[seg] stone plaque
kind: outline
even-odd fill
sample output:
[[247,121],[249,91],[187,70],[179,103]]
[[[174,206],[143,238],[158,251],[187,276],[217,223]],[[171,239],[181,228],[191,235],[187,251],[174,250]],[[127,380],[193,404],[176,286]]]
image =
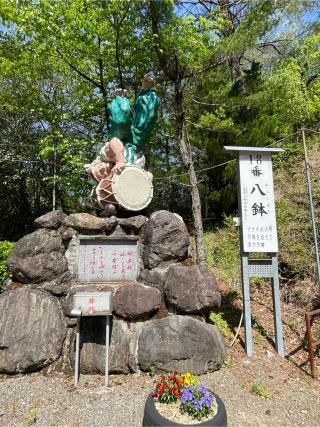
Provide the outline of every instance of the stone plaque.
[[78,270],[78,277],[80,281],[87,282],[105,282],[132,281],[136,279],[138,274],[138,250],[137,239],[107,239],[102,237],[80,236],[79,243]]

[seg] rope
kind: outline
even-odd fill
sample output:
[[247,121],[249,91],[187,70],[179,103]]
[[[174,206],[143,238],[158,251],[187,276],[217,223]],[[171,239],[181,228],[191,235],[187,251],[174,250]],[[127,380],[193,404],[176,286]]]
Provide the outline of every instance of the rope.
[[243,311],[242,311],[238,327],[237,326],[237,330],[232,342],[231,342],[230,346],[231,348],[234,344],[239,334],[241,326],[243,319]]
[[[217,168],[224,165],[232,162],[236,160],[237,159],[233,159],[228,161],[227,161],[217,165],[215,165],[211,167],[206,168],[195,171],[197,173],[198,173],[209,170]],[[155,177],[154,180],[162,180],[174,178],[188,175],[187,171],[186,173],[174,175],[172,175],[164,177]]]

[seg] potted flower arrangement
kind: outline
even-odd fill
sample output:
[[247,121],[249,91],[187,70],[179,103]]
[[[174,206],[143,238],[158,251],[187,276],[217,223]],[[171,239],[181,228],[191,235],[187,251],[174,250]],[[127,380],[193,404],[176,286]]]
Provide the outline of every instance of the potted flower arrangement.
[[198,378],[189,372],[182,374],[175,371],[168,374],[161,374],[159,378],[155,383],[155,388],[148,398],[145,407],[143,426],[182,426],[195,424],[201,426],[227,426],[227,416],[224,404],[218,395],[207,389],[204,385],[200,384]]

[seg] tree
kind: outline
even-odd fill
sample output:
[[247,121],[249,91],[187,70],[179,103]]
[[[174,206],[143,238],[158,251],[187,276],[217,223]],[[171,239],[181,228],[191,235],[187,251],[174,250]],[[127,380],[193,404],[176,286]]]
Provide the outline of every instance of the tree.
[[[215,30],[204,17],[202,20],[196,20],[191,17],[181,18],[176,15],[173,10],[173,2],[164,2],[160,3],[150,0],[149,5],[149,10],[151,21],[152,36],[154,40],[154,45],[160,67],[166,78],[172,82],[174,86],[177,140],[179,145],[183,164],[187,169],[191,187],[192,208],[196,240],[197,260],[200,267],[205,267],[205,257],[200,195],[197,185],[198,183],[186,127],[184,97],[187,83],[187,79],[194,78],[208,68],[204,66],[205,61],[211,57],[210,50],[214,44],[213,38],[206,32]],[[217,65],[211,63],[209,69]]]
[[[304,16],[309,1],[250,1],[240,0],[126,1],[118,0],[89,2],[85,0],[47,1],[18,0],[0,5],[0,12],[5,28],[1,30],[0,95],[4,107],[0,115],[2,134],[2,172],[5,177],[13,176],[3,194],[3,211],[10,205],[10,212],[29,228],[36,213],[50,209],[55,162],[57,170],[57,206],[69,211],[90,209],[86,202],[89,192],[87,179],[83,173],[82,164],[92,160],[106,136],[108,119],[104,105],[115,87],[126,87],[132,100],[138,91],[140,77],[148,71],[154,70],[162,103],[158,128],[146,153],[155,178],[171,178],[156,181],[156,194],[166,195],[153,203],[155,208],[166,207],[189,216],[191,192],[199,264],[204,265],[201,212],[216,219],[235,208],[234,164],[196,174],[196,169],[206,169],[229,159],[222,149],[222,145],[267,145],[291,133],[299,123],[312,123],[316,118],[319,105],[319,76],[318,34],[310,19],[306,20],[305,31],[301,34],[282,24],[283,17],[293,23]],[[25,168],[18,167],[17,161],[12,172],[10,157],[24,162]],[[27,212],[27,221],[16,215],[20,201],[19,211]],[[15,194],[19,182],[24,201]]]

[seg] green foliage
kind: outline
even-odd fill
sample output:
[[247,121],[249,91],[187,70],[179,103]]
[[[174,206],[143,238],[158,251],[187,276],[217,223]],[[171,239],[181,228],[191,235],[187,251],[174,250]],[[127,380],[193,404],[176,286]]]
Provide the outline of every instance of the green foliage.
[[234,359],[230,358],[229,359],[225,359],[223,363],[223,367],[228,368],[232,368],[234,367],[236,363]]
[[239,230],[235,225],[231,217],[226,217],[221,228],[217,228],[213,233],[205,233],[205,239],[206,257],[209,267],[212,267],[219,281],[226,282],[233,288],[236,289],[240,287],[241,279],[240,251]]
[[290,329],[294,331],[296,331],[298,328],[299,324],[298,320],[291,320],[293,321],[289,321],[287,324]]
[[267,398],[268,396],[268,395],[267,391],[260,378],[256,378],[252,384],[251,391],[258,396],[262,398]]
[[214,323],[219,329],[226,338],[232,338],[233,335],[227,322],[224,318],[223,320],[223,313],[218,313],[212,312],[210,315],[210,320],[214,322]]
[[[175,109],[172,100],[175,92],[174,81],[164,76],[163,63],[172,71],[176,65],[185,76],[184,106],[188,136],[196,169],[205,169],[232,159],[231,155],[222,151],[223,145],[241,145],[264,146],[295,132],[299,123],[310,126],[318,121],[320,102],[319,70],[320,66],[318,23],[303,19],[312,9],[313,1],[268,2],[264,0],[242,3],[240,15],[238,2],[229,2],[222,8],[215,2],[186,6],[185,2],[166,0],[155,2],[114,0],[89,2],[81,0],[35,2],[14,0],[0,4],[0,18],[3,25],[0,30],[0,127],[2,138],[0,146],[0,174],[4,183],[0,191],[0,215],[11,219],[0,224],[0,238],[14,240],[32,229],[33,219],[52,208],[51,198],[55,163],[58,207],[68,212],[91,209],[88,199],[90,186],[81,166],[93,160],[107,136],[107,117],[105,105],[116,86],[127,89],[132,100],[136,96],[142,75],[153,70],[157,79],[157,90],[162,100],[158,127],[146,152],[148,166],[157,178],[186,173],[176,142]],[[236,210],[236,184],[235,161],[226,165],[199,173],[199,184],[204,216],[216,223]],[[220,279],[227,281],[236,287],[239,283],[238,231],[228,219],[213,237],[206,235],[207,259],[210,265],[215,265]],[[186,176],[156,182],[154,200],[150,209],[167,209],[180,213],[187,221],[191,216],[190,190]],[[289,247],[283,234],[286,249],[281,268],[286,278],[291,270],[298,274],[306,263],[306,245],[295,242]],[[292,218],[285,215],[293,208],[288,200],[279,201],[280,221],[283,231]],[[299,152],[298,144],[291,143],[281,161],[288,166]],[[151,18],[150,7],[155,8],[159,17],[157,35]],[[305,216],[291,234],[300,239]],[[289,21],[293,24],[284,30],[283,22]],[[303,255],[303,262],[298,262],[300,251]]]
[[155,376],[157,369],[156,365],[152,364],[148,367],[147,371],[149,372],[149,373],[151,377]]
[[6,265],[6,262],[13,249],[14,245],[14,243],[13,242],[5,241],[0,241],[0,290],[3,283],[7,278],[9,276],[9,272]]
[[35,408],[31,408],[27,414],[26,418],[27,422],[27,425],[30,426],[36,423],[38,418],[37,409]]
[[[287,280],[293,279],[301,281],[303,277],[315,279],[316,273],[315,258],[311,254],[313,243],[308,195],[304,170],[304,160],[300,149],[296,150],[292,149],[294,142],[288,142],[288,153],[286,153],[287,143],[283,147],[285,150],[285,159],[278,159],[274,173],[275,177],[275,186],[277,197],[276,208],[279,242],[280,252],[279,250],[280,270],[282,279]],[[308,142],[309,159],[314,171],[320,166],[319,143],[318,139],[308,135]],[[318,209],[320,200],[319,195],[320,187],[319,180],[313,175],[313,191],[315,207]],[[296,147],[300,141],[295,139]]]

